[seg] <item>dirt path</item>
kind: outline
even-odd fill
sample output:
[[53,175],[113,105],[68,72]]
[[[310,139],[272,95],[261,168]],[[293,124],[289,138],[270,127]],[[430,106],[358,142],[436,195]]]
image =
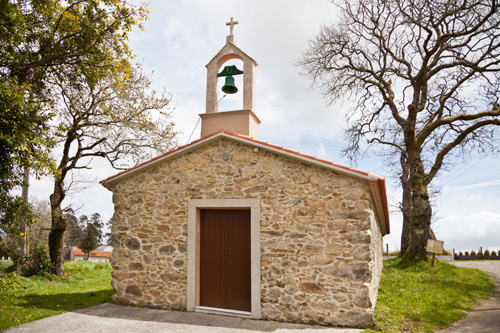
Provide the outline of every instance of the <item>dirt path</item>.
[[475,268],[480,269],[486,272],[496,279],[496,289],[492,296],[478,307],[472,310],[462,319],[456,322],[447,329],[439,332],[449,333],[460,332],[482,332],[480,333],[500,332],[500,261],[456,261],[451,263],[457,266],[462,267]]

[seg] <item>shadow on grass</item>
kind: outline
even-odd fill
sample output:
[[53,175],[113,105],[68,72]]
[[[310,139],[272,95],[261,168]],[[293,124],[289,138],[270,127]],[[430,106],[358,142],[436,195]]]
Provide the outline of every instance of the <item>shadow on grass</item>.
[[33,294],[29,294],[22,297],[22,302],[19,302],[19,306],[27,308],[34,308],[57,311],[71,311],[111,301],[111,297],[114,293],[112,289],[105,289],[105,290],[76,293],[64,293],[43,295]]

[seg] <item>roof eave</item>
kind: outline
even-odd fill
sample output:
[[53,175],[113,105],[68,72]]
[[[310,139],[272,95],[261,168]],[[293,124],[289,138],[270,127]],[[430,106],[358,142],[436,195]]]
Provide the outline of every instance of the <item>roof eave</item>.
[[222,137],[246,144],[250,144],[257,148],[276,153],[276,154],[331,170],[340,174],[347,175],[368,182],[370,186],[370,193],[373,199],[377,215],[383,235],[390,233],[389,213],[387,197],[385,179],[367,172],[344,166],[325,160],[264,142],[253,139],[253,138],[230,132],[231,131],[222,130],[205,137],[194,141],[127,170],[123,171],[100,182],[105,187],[122,179],[153,166],[159,163],[176,157],[190,151],[208,144]]

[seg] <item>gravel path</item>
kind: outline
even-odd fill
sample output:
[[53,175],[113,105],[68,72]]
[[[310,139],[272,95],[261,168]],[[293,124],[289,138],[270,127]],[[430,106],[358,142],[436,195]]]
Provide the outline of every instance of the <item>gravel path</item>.
[[447,329],[441,332],[447,333],[464,332],[469,332],[494,333],[500,332],[500,261],[455,261],[451,263],[459,267],[464,267],[481,269],[489,274],[496,279],[496,289],[492,296],[478,307],[472,310],[462,319],[456,322]]

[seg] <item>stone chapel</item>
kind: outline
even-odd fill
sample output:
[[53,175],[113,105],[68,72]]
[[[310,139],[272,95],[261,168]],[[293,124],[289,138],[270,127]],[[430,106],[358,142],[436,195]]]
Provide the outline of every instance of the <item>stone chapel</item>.
[[[374,324],[373,313],[377,297],[383,262],[382,237],[389,233],[389,218],[385,180],[370,173],[304,154],[259,140],[254,78],[257,62],[236,46],[232,29],[235,22],[231,17],[231,31],[224,46],[207,65],[206,113],[201,114],[201,138],[102,181],[102,185],[113,193],[114,212],[111,229],[114,252],[112,283],[115,293],[112,299],[116,303],[280,321],[366,327]],[[218,78],[226,76],[226,91],[233,94],[235,88],[227,76],[243,74],[243,109],[223,112],[218,111]],[[231,59],[240,59],[244,69],[227,67],[219,73],[223,65]]]

